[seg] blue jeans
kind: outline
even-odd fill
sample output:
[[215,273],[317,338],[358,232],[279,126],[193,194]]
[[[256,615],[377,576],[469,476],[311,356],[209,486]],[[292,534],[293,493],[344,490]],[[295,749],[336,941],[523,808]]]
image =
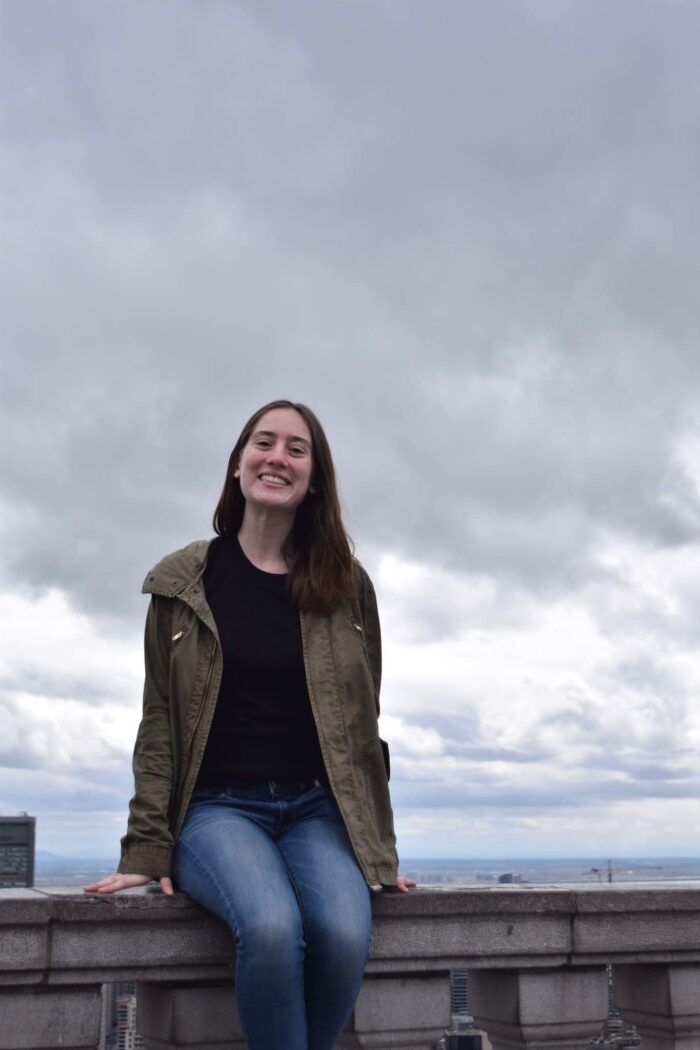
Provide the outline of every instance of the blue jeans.
[[236,993],[241,1024],[250,1050],[331,1050],[349,1016],[358,995],[369,950],[371,927],[370,892],[356,860],[338,806],[328,789],[318,785],[236,781],[206,789],[196,788],[173,857],[173,877],[178,887],[228,923],[236,938]]

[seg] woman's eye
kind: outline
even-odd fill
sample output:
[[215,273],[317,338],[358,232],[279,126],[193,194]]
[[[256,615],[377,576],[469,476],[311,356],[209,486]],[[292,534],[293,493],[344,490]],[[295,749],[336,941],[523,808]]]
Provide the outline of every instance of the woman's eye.
[[306,451],[304,447],[298,446],[290,447],[290,451],[295,455],[304,455]]

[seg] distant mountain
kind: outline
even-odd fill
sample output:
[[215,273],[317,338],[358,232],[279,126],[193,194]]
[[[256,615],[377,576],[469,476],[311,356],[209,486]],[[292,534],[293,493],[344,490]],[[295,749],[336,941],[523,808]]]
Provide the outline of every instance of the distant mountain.
[[111,863],[115,862],[116,854],[108,855],[86,851],[78,851],[72,854],[56,854],[52,852],[44,850],[35,850],[35,861],[38,865],[39,863],[74,862],[84,862],[85,860]]

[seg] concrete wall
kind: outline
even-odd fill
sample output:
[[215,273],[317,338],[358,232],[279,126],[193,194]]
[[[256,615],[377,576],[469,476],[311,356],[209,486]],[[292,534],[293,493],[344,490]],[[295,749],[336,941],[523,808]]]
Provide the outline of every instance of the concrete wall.
[[[449,970],[470,969],[470,1008],[496,1050],[519,1047],[585,1047],[599,1031],[607,1012],[606,961],[616,963],[616,996],[623,1016],[638,1025],[645,1050],[700,1050],[700,885],[620,885],[537,888],[518,886],[448,890],[421,889],[409,895],[386,895],[375,898],[372,953],[354,1015],[337,1048],[365,1047],[377,1050],[429,1049],[449,1024]],[[106,981],[138,979],[140,1024],[148,1046],[156,1049],[245,1047],[235,1011],[233,988],[234,946],[227,928],[180,893],[168,899],[158,892],[139,890],[101,898],[57,890],[0,890],[0,1049],[98,1047],[100,1020],[100,986]]]

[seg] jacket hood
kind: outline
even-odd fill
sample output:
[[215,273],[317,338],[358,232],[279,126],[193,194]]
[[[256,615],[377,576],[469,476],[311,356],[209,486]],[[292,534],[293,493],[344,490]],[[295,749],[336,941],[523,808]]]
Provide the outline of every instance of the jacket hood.
[[202,575],[206,563],[208,552],[212,539],[207,540],[198,540],[164,557],[147,574],[142,587],[142,593],[173,597],[179,594]]

